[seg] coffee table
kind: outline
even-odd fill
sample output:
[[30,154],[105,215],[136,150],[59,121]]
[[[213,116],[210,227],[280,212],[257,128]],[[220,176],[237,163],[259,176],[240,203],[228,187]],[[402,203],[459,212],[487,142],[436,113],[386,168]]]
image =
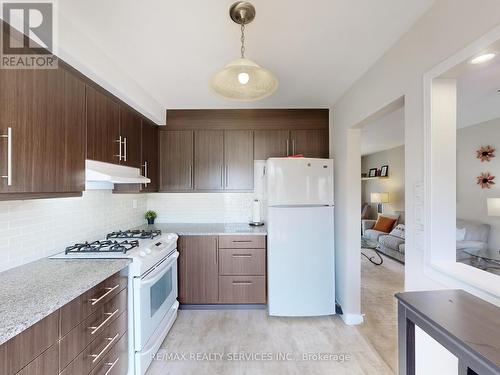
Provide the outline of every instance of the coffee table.
[[370,257],[361,251],[361,254],[365,257],[372,263],[376,265],[380,265],[383,263],[383,259],[378,250],[378,246],[379,246],[377,242],[362,236],[361,239],[361,247],[366,249],[370,249],[373,250],[378,258],[378,260],[377,261],[375,256]]
[[500,275],[500,254],[499,250],[487,249],[489,250],[477,250],[463,249],[462,251],[470,256],[470,258],[460,260],[460,262],[464,263],[483,270],[489,272]]

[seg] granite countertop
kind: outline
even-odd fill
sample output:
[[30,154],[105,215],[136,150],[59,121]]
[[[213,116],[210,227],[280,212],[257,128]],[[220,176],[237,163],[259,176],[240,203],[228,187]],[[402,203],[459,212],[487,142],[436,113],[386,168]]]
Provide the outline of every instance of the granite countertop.
[[72,260],[43,258],[43,259],[14,268],[0,273],[0,331],[0,345],[36,323],[58,309],[112,275],[127,267],[130,261],[126,259],[80,259]]
[[133,229],[158,229],[165,233],[173,232],[179,235],[239,235],[267,235],[267,230],[266,226],[254,227],[251,226],[247,223],[160,223],[152,225],[144,225]]

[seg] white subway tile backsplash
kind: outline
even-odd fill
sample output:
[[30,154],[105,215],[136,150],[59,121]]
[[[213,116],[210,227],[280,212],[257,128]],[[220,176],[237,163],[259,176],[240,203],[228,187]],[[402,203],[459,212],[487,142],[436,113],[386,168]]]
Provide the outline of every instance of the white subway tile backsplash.
[[[63,251],[66,247],[78,241],[93,240],[101,238],[107,233],[114,230],[131,228],[142,224],[145,220],[143,216],[147,206],[147,197],[143,194],[126,195],[114,194],[110,191],[100,190],[84,192],[83,197],[75,198],[35,200],[0,202],[0,271],[4,270]],[[137,200],[137,208],[133,208],[132,200]]]
[[148,195],[147,204],[148,210],[155,210],[158,214],[157,221],[161,223],[240,223],[248,222],[251,218],[251,204],[255,197],[255,193],[153,193]]

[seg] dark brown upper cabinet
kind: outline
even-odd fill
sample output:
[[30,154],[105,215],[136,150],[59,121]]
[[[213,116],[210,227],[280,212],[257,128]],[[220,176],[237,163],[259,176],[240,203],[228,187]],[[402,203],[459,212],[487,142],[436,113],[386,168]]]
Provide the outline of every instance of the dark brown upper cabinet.
[[224,189],[229,190],[253,190],[254,186],[254,171],[253,173],[254,148],[253,131],[249,130],[226,130],[224,133]]
[[151,179],[151,182],[147,184],[142,184],[141,191],[155,192],[159,190],[158,167],[158,127],[149,120],[143,119],[142,122],[142,147],[141,156],[142,154],[141,162],[142,174],[146,177]]
[[160,176],[160,191],[189,191],[194,189],[194,168],[193,131],[186,131],[180,130],[178,131],[161,131],[159,136],[160,146],[159,170]]
[[255,160],[265,160],[271,157],[287,157],[290,153],[290,149],[289,130],[255,130],[254,135],[254,140],[255,144],[254,149],[254,156]]
[[98,161],[119,164],[123,159],[123,141],[120,135],[120,107],[119,103],[109,96],[87,84],[86,94],[87,130],[87,158]]
[[194,184],[196,190],[220,190],[224,189],[224,131],[220,130],[196,130],[195,135],[194,148],[195,152]]
[[140,115],[128,106],[122,104],[120,107],[120,129],[119,138],[121,135],[122,147],[121,151],[122,156],[120,164],[132,167],[139,168],[141,167],[141,133],[142,119]]
[[47,196],[79,195],[84,188],[85,150],[85,84],[78,78],[61,68],[52,70],[0,70],[0,177],[0,199],[10,199],[21,198],[15,194],[23,194],[27,198],[35,198]]
[[327,129],[309,129],[307,130],[294,130],[290,132],[291,150],[291,155],[296,154],[302,154],[306,157],[315,158],[329,158],[329,137]]

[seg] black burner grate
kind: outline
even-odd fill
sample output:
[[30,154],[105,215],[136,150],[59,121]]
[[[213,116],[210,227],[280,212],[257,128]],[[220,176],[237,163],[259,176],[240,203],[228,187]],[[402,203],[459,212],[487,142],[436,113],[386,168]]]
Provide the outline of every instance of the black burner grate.
[[108,239],[152,239],[156,237],[161,234],[161,230],[127,230],[125,231],[119,231],[110,233],[105,237]]
[[95,241],[90,243],[88,242],[76,244],[72,246],[67,247],[65,251],[66,254],[71,253],[125,253],[134,248],[139,246],[139,241],[135,240],[131,241],[126,240],[121,242],[108,240],[104,240],[102,241]]

